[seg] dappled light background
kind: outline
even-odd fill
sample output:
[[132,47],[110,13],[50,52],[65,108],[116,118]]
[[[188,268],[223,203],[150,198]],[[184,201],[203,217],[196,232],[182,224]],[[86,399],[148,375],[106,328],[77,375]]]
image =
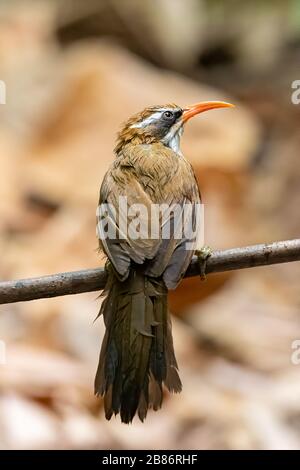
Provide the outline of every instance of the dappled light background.
[[[0,3],[0,79],[6,83],[6,104],[0,104],[0,279],[7,280],[101,266],[105,260],[96,252],[95,216],[99,189],[103,176],[112,160],[115,136],[121,121],[146,106],[174,102],[182,106],[203,100],[226,100],[237,104],[234,110],[219,110],[200,116],[188,125],[182,140],[182,151],[194,166],[205,205],[205,242],[214,249],[218,249],[299,237],[300,171],[300,105],[292,104],[292,82],[300,78],[300,1],[116,0],[4,1]],[[93,383],[103,331],[102,318],[93,323],[102,301],[95,293],[0,306],[0,340],[6,344],[6,364],[0,364],[0,448],[7,449],[255,449],[300,448],[300,366],[292,363],[292,342],[300,338],[299,264],[292,264],[212,275],[203,283],[197,278],[184,281],[170,297],[175,345],[184,391],[178,396],[165,395],[163,410],[149,413],[145,424],[135,420],[131,426],[121,425],[118,418],[104,421],[102,400],[93,397]]]

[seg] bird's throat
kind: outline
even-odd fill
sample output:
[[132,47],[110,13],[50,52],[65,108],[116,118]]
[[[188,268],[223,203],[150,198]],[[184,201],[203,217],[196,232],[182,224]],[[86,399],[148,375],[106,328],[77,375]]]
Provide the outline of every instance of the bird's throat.
[[181,126],[177,128],[172,128],[168,133],[162,140],[163,144],[170,148],[171,149],[177,154],[180,156],[182,155],[181,151],[180,146],[181,137],[183,132],[183,127]]

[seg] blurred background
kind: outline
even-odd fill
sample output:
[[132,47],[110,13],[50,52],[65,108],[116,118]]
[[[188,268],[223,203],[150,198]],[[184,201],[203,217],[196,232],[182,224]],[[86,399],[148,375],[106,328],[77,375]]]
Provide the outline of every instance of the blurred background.
[[[2,1],[0,5],[0,79],[6,83],[6,104],[0,106],[0,279],[7,280],[101,266],[104,260],[96,253],[95,216],[99,189],[103,176],[112,160],[115,135],[122,121],[145,106],[173,102],[183,106],[201,100],[228,100],[238,105],[234,111],[216,111],[195,119],[187,127],[182,142],[183,152],[193,165],[200,184],[205,205],[206,243],[216,249],[299,237],[300,171],[300,106],[291,103],[292,82],[300,78],[300,1],[178,0],[121,0]],[[292,342],[300,337],[299,263],[292,264],[212,275],[203,284],[196,278],[185,281],[170,296],[175,345],[184,391],[178,396],[166,395],[163,410],[149,413],[145,424],[136,421],[130,426],[122,425],[117,417],[108,422],[104,420],[102,400],[93,397],[93,383],[103,331],[102,318],[93,324],[101,302],[95,293],[0,306],[0,339],[6,343],[6,365],[0,365],[0,449],[295,449],[300,448],[300,367],[291,363]]]

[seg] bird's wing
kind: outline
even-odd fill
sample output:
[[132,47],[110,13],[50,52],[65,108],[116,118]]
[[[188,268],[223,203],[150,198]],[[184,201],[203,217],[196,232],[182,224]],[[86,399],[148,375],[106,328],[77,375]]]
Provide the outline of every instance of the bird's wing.
[[162,242],[153,260],[149,262],[146,273],[151,276],[158,277],[162,275],[168,289],[174,289],[183,277],[189,265],[198,242],[200,233],[199,226],[199,222],[201,222],[201,207],[199,204],[200,201],[191,201],[184,197],[179,204],[176,202],[177,212],[174,217],[171,205],[171,214],[166,215],[166,226],[170,227],[169,233],[164,234],[164,224],[162,228]]
[[124,165],[121,167],[112,168],[106,175],[101,186],[99,205],[97,213],[97,230],[100,246],[106,254],[122,279],[127,277],[131,260],[138,264],[142,264],[148,259],[152,259],[157,252],[158,248],[161,243],[160,232],[158,232],[157,237],[151,237],[150,229],[151,213],[153,201],[131,170]]
[[[127,277],[131,260],[139,264],[145,264],[145,273],[154,277],[158,277],[162,275],[168,288],[174,288],[182,278],[189,264],[195,248],[197,233],[197,212],[200,199],[199,191],[193,171],[189,163],[171,150],[161,145],[152,146],[132,146],[129,155],[125,153],[120,160],[116,160],[112,168],[105,177],[100,192],[100,203],[109,203],[106,224],[116,235],[105,237],[101,236],[100,244],[122,279]],[[145,209],[145,214],[139,214],[139,222],[144,236],[136,238],[130,230],[131,223],[134,229],[134,212],[129,212],[134,204],[141,204]],[[120,197],[124,199],[120,208]],[[157,222],[152,229],[154,218]]]
[[189,162],[182,157],[180,157],[170,149],[164,149],[161,152],[159,161],[162,161],[160,174],[164,175],[165,169],[168,168],[167,174],[168,178],[165,184],[159,184],[160,188],[162,188],[160,197],[162,202],[167,202],[166,210],[162,212],[161,229],[161,235],[162,241],[154,258],[149,262],[145,272],[151,276],[158,277],[162,275],[166,285],[170,289],[174,289],[182,278],[190,262],[194,252],[202,243],[201,237],[203,225],[203,215],[200,192],[193,169]]

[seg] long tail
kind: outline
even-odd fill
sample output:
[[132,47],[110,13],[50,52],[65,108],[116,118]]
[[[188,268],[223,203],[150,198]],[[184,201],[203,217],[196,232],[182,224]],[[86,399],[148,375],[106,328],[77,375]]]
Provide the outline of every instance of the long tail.
[[103,313],[106,330],[105,336],[102,344],[98,368],[95,380],[95,394],[104,396],[105,414],[106,418],[110,419],[112,415],[120,413],[121,421],[125,423],[131,422],[136,412],[142,422],[145,418],[150,407],[157,411],[161,406],[163,397],[162,386],[163,382],[170,392],[180,392],[182,387],[178,372],[178,367],[174,353],[170,319],[167,304],[167,290],[162,280],[146,277],[138,268],[132,270],[127,280],[123,282],[119,281],[114,274],[110,273],[105,292],[106,296],[99,314]]

